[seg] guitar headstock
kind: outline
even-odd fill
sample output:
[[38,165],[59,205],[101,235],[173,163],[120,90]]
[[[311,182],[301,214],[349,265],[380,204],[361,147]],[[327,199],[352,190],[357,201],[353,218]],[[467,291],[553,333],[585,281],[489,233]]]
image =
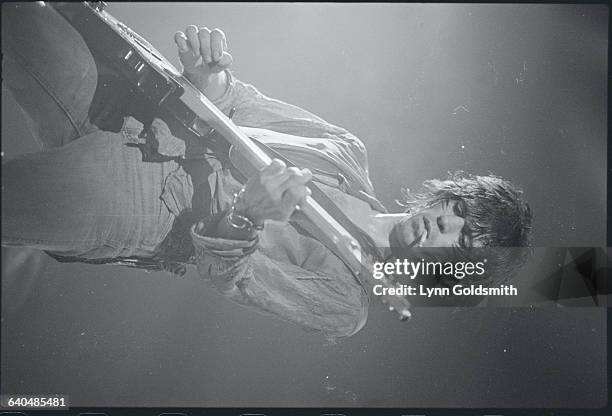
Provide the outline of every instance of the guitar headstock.
[[[400,320],[404,321],[409,320],[412,316],[410,309],[410,303],[404,296],[396,295],[386,295],[384,296],[380,296],[383,304],[387,306],[388,310],[391,312],[396,312]],[[399,285],[395,283],[392,279],[387,276],[385,276],[377,281],[386,288],[399,288]]]
[[[410,309],[411,305],[405,296],[384,294],[378,294],[384,289],[386,293],[390,289],[398,289],[398,294],[401,287],[388,276],[384,276],[379,279],[374,279],[370,270],[364,268],[365,270],[359,274],[360,280],[369,291],[370,295],[380,299],[390,312],[396,313],[398,317],[401,321],[408,321],[412,316]],[[380,290],[375,289],[376,286],[380,286]]]

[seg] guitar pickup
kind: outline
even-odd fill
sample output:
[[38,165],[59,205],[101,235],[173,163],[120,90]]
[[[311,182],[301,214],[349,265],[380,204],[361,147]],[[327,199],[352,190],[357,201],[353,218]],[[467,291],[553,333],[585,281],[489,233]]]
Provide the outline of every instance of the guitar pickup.
[[129,49],[123,56],[123,60],[128,62],[128,65],[133,68],[136,72],[140,72],[144,69],[145,65],[143,61],[139,59],[138,55],[136,55],[132,49]]

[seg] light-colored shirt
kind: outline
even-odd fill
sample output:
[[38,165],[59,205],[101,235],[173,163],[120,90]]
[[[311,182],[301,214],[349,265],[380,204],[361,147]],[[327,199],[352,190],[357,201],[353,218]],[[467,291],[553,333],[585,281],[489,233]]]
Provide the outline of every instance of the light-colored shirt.
[[[366,323],[369,298],[361,284],[341,260],[319,241],[311,236],[316,235],[311,223],[300,213],[296,213],[287,224],[268,220],[258,239],[247,241],[220,239],[192,228],[198,271],[203,278],[211,281],[215,288],[232,300],[246,306],[297,324],[306,329],[320,331],[327,337],[344,337],[356,333]],[[250,135],[282,154],[298,166],[310,168],[318,185],[350,219],[373,211],[387,212],[375,197],[369,176],[366,150],[362,142],[344,129],[330,124],[305,110],[265,96],[252,86],[231,78],[224,95],[215,104],[227,114],[234,107],[233,121]],[[224,168],[212,161],[213,173],[209,178],[212,195],[212,214],[220,218],[229,207],[234,193],[242,186]],[[231,153],[235,166],[244,165],[239,155]]]

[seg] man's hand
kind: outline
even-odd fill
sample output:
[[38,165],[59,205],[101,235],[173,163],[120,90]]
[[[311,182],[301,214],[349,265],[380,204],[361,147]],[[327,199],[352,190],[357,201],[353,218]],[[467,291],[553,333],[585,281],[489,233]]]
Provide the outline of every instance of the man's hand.
[[[234,212],[248,218],[256,225],[263,225],[265,220],[287,221],[298,205],[312,192],[305,186],[312,178],[312,173],[307,169],[300,169],[293,167],[287,168],[285,162],[275,158],[270,165],[260,171],[258,175],[248,180],[242,197],[238,199]],[[228,221],[224,220],[219,222],[214,230],[208,230],[209,235],[221,238],[241,240],[251,240],[256,234],[256,229],[238,229],[229,225]],[[200,222],[196,227],[196,232],[201,233],[204,229],[204,223]]]
[[287,168],[285,162],[275,158],[270,165],[262,170],[258,176],[252,178],[247,182],[244,194],[235,208],[236,212],[240,212],[256,224],[262,224],[266,220],[287,221],[298,205],[311,191],[305,186],[312,178],[312,173],[307,169],[300,169],[293,167]]
[[233,59],[227,50],[227,41],[224,33],[219,29],[210,30],[205,27],[199,28],[194,25],[188,25],[184,32],[180,31],[175,34],[174,38],[178,48],[179,56],[183,68],[184,76],[206,95],[211,100],[215,100],[223,94],[227,85],[227,77],[224,71],[231,65]]

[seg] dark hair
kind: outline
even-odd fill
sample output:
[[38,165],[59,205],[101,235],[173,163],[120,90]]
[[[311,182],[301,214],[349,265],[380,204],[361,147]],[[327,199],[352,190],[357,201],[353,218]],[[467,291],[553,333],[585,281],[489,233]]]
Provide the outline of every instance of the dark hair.
[[[531,244],[531,228],[532,212],[524,197],[521,189],[509,182],[495,175],[479,176],[459,172],[449,173],[449,177],[445,180],[434,179],[423,182],[423,190],[417,194],[405,189],[401,190],[405,200],[396,202],[407,209],[406,212],[414,213],[444,201],[461,201],[465,212],[466,225],[472,238],[479,241],[485,248],[467,249],[473,252],[480,252],[479,257],[486,253],[489,263],[488,268],[492,279],[498,284],[507,280],[525,263],[531,251],[527,249]],[[462,257],[474,257],[465,253]]]

